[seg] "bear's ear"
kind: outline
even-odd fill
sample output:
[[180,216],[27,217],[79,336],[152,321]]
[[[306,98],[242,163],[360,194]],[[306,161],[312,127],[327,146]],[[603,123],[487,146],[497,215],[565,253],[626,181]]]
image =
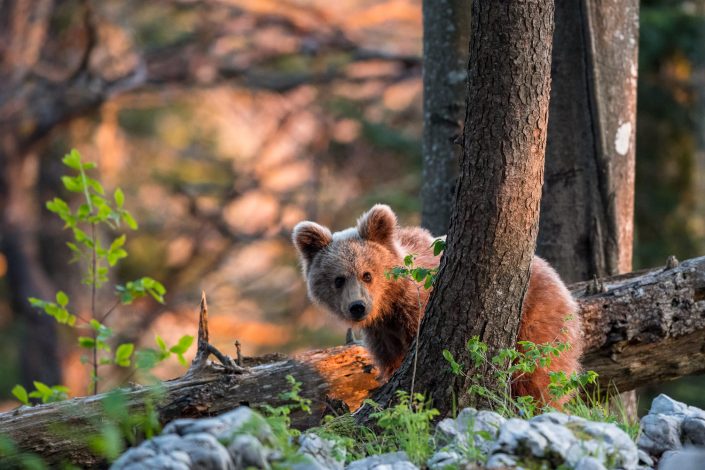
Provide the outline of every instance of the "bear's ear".
[[304,268],[307,269],[309,264],[311,263],[316,254],[331,243],[332,237],[330,230],[316,223],[308,221],[304,221],[297,224],[294,229],[292,237],[293,242],[299,253],[304,264]]
[[389,206],[381,204],[377,204],[364,214],[360,218],[357,223],[357,229],[362,239],[376,242],[386,245],[391,245],[397,224],[396,216]]

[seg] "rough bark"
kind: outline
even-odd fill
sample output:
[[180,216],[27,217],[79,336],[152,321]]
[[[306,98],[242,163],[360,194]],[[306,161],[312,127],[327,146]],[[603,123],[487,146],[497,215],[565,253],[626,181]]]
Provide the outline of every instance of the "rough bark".
[[461,148],[458,142],[462,131],[462,122],[465,112],[465,93],[467,85],[467,65],[470,12],[471,0],[423,0],[423,87],[422,186],[421,190],[422,210],[422,225],[433,234],[446,234],[450,219]]
[[[374,398],[382,404],[390,403],[397,389],[408,389],[416,369],[416,390],[425,392],[444,415],[454,407],[453,396],[458,397],[460,406],[467,405],[466,400],[482,399],[463,393],[469,386],[447,369],[442,351],[447,348],[455,357],[463,359],[465,370],[474,370],[464,351],[467,339],[476,335],[493,350],[515,344],[535,243],[543,172],[550,80],[551,49],[553,29],[553,2],[500,2],[479,0],[472,3],[468,79],[467,114],[465,120],[463,154],[446,249],[442,259],[438,278],[421,325],[418,352],[418,369],[413,366],[413,355],[408,355],[403,364]],[[480,370],[489,385],[496,379],[488,370]],[[359,420],[367,419],[367,411],[359,413]]]
[[559,2],[556,6],[556,26],[554,36],[551,97],[546,155],[545,181],[543,190],[537,253],[550,262],[568,283],[631,271],[633,229],[637,55],[638,51],[638,1],[615,2],[599,0]]
[[[603,279],[597,286],[592,282],[573,284],[571,290],[578,300],[586,326],[585,335],[587,350],[584,359],[584,368],[598,372],[602,386],[616,386],[618,390],[628,390],[646,384],[673,379],[687,374],[705,373],[705,257],[686,261],[673,268],[661,268]],[[286,375],[291,374],[302,383],[302,396],[313,399],[313,413],[292,415],[295,426],[305,427],[315,424],[328,407],[325,399],[342,400],[353,410],[378,387],[377,372],[367,351],[359,346],[343,346],[325,350],[313,351],[290,358],[279,356],[247,360],[242,365],[252,367],[244,373],[232,374],[219,365],[192,368],[191,373],[179,379],[165,382],[158,409],[162,423],[181,417],[198,417],[215,415],[245,403],[254,406],[261,403],[278,404],[278,393],[288,390]],[[87,465],[96,462],[79,436],[87,436],[98,427],[102,412],[100,402],[106,395],[78,398],[65,402],[15,410],[0,415],[0,435],[10,436],[22,449],[34,451],[54,462],[64,459]],[[126,391],[131,412],[140,411],[151,390],[146,387]],[[56,423],[70,423],[72,434],[68,436],[56,432]],[[447,369],[445,364],[433,373]],[[193,363],[206,360],[202,355]]]
[[[565,281],[572,282],[632,271],[635,158],[636,100],[638,50],[638,0],[630,0],[616,3],[599,0],[559,2],[556,7],[552,75],[552,84],[545,172],[537,253],[551,263]],[[621,396],[624,406],[636,419],[636,395],[632,392]]]

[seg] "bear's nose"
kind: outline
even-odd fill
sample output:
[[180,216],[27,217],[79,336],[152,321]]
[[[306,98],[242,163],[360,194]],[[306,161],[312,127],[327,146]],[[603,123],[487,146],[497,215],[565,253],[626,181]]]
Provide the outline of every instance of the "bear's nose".
[[349,307],[349,311],[353,320],[358,321],[362,320],[366,313],[366,308],[364,303],[360,301],[356,301],[351,303]]

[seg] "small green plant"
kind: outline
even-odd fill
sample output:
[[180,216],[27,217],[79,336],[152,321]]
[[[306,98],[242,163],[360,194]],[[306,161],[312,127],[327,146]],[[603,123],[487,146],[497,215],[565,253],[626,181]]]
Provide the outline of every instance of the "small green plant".
[[99,432],[88,437],[87,445],[95,455],[112,462],[125,450],[126,446],[135,446],[140,440],[152,438],[162,430],[155,404],[164,393],[158,388],[154,388],[145,398],[143,407],[139,410],[131,409],[126,393],[121,389],[112,390],[101,402],[103,412],[100,419],[95,424]]
[[272,406],[268,404],[259,405],[259,408],[263,413],[267,422],[271,428],[278,448],[282,451],[282,461],[291,464],[301,460],[301,456],[296,452],[295,439],[301,435],[300,431],[291,427],[291,413],[297,410],[307,413],[311,413],[311,400],[301,396],[300,393],[302,386],[292,375],[287,375],[286,380],[290,387],[289,391],[283,392],[279,395],[279,399],[285,403],[278,406]]
[[357,424],[356,420],[349,412],[340,416],[326,415],[319,427],[311,430],[321,437],[332,441],[336,443],[335,449],[345,449],[345,458],[346,464],[356,460],[361,459],[369,455],[376,455],[384,452],[380,439],[376,433],[368,427]]
[[422,466],[434,451],[434,440],[432,434],[432,420],[439,415],[439,411],[431,407],[429,403],[421,393],[412,395],[400,389],[397,393],[397,403],[393,406],[383,409],[373,401],[367,400],[367,404],[373,407],[376,411],[369,416],[374,419],[381,432],[377,442],[385,452],[402,450],[406,452],[412,462]]
[[[82,263],[85,267],[82,283],[90,289],[90,317],[86,318],[69,308],[70,298],[64,291],[58,291],[53,300],[29,298],[31,304],[60,323],[87,333],[78,337],[78,346],[87,350],[90,354],[82,356],[82,362],[91,366],[90,381],[93,394],[98,393],[99,367],[111,365],[127,368],[149,369],[173,354],[177,356],[181,363],[185,363],[183,355],[193,342],[193,336],[184,336],[173,347],[168,347],[161,338],[157,337],[158,349],[148,349],[137,352],[133,343],[114,344],[115,334],[106,322],[118,306],[130,304],[140,297],[150,296],[158,302],[163,303],[166,290],[161,283],[150,277],[143,277],[114,287],[115,302],[107,308],[101,308],[97,303],[97,293],[109,280],[109,270],[128,255],[125,245],[127,236],[119,231],[124,226],[131,230],[136,230],[138,225],[131,213],[124,207],[125,197],[121,189],[117,188],[109,196],[98,180],[90,177],[89,172],[97,167],[94,163],[84,161],[76,149],[63,157],[62,162],[71,173],[61,177],[64,188],[70,192],[79,193],[83,199],[81,204],[74,208],[66,201],[58,197],[47,202],[46,207],[64,222],[64,228],[71,231],[74,240],[66,244],[73,254],[72,262]],[[35,381],[35,390],[28,393],[21,385],[13,388],[13,395],[24,404],[30,404],[30,398],[39,398],[43,403],[67,398],[67,388],[60,386],[50,387]],[[113,236],[106,242],[101,235],[101,229]]]
[[67,387],[60,385],[49,386],[39,381],[34,381],[33,384],[35,388],[33,391],[29,392],[21,385],[15,385],[12,390],[12,394],[23,404],[29,406],[30,404],[30,398],[34,398],[38,399],[43,403],[47,403],[61,401],[67,399],[69,391]]
[[[543,411],[542,406],[531,396],[513,396],[512,391],[516,383],[526,376],[532,374],[536,369],[549,367],[553,358],[558,357],[561,353],[569,348],[569,344],[557,341],[549,343],[537,344],[527,341],[519,341],[516,348],[503,348],[490,358],[487,344],[481,341],[477,335],[468,340],[466,347],[474,371],[489,368],[500,387],[490,389],[484,384],[482,374],[478,372],[470,374],[463,371],[462,365],[457,362],[450,351],[444,349],[443,354],[453,374],[469,379],[471,384],[468,393],[474,393],[486,398],[500,414],[510,417],[517,416],[528,419],[532,417],[539,411]],[[582,373],[575,373],[569,377],[560,372],[550,373],[551,381],[549,392],[555,400],[572,395],[583,387],[596,382],[597,375],[593,370]]]
[[291,375],[286,375],[287,382],[290,386],[290,390],[279,395],[280,400],[284,400],[285,404],[276,407],[268,404],[261,405],[261,408],[279,441],[288,441],[290,438],[300,436],[300,431],[290,428],[291,422],[290,414],[294,411],[300,410],[306,413],[311,413],[311,400],[300,396],[301,384]]
[[[600,384],[596,381],[597,375],[593,372],[596,380],[586,382],[579,379],[577,380],[572,376],[568,379],[574,383],[578,391],[564,406],[565,412],[593,421],[606,422],[615,424],[628,434],[635,442],[638,437],[639,431],[639,421],[634,419],[627,410],[619,391],[615,388],[609,387],[607,391],[601,389]],[[552,376],[550,380],[559,382],[566,379],[564,374],[557,377]]]

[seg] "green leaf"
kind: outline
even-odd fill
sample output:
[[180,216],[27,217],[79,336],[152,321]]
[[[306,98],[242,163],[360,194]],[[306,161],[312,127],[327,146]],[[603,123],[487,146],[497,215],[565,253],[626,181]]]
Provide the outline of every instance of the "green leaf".
[[82,192],[84,188],[83,184],[80,178],[76,178],[69,176],[62,176],[61,179],[64,186],[68,191],[73,192]]
[[442,351],[443,356],[450,365],[451,367],[451,372],[455,375],[459,375],[461,371],[461,366],[455,360],[452,354],[449,350],[446,349]]
[[177,354],[177,358],[179,362],[182,366],[187,366],[188,364],[185,358],[182,354]]
[[23,386],[18,384],[13,387],[12,391],[12,395],[16,397],[21,403],[25,405],[29,405],[29,399],[28,394],[26,390]]
[[51,395],[52,391],[50,387],[43,383],[39,381],[33,381],[33,383],[37,391],[43,395],[41,396],[45,396],[47,397]]
[[152,287],[158,294],[163,295],[166,293],[166,290],[162,283],[161,283],[158,281],[154,280],[153,287]]
[[98,346],[101,347],[101,343],[106,341],[111,338],[113,334],[112,329],[102,324],[95,319],[91,319],[89,323],[90,327],[97,332],[97,336]]
[[122,367],[127,367],[131,364],[130,358],[134,350],[134,344],[130,343],[123,343],[118,346],[115,352],[115,363]]
[[185,353],[191,345],[193,343],[194,337],[189,335],[185,335],[181,337],[176,345],[170,348],[170,351],[178,355]]
[[78,340],[79,346],[85,348],[92,348],[94,347],[96,343],[94,338],[82,336],[78,338]]
[[444,251],[446,247],[446,243],[444,240],[440,239],[436,239],[432,244],[434,256],[438,256],[440,253]]
[[90,187],[97,193],[101,195],[105,194],[104,193],[104,189],[100,183],[100,182],[94,179],[90,178],[86,178],[86,181],[89,187]]
[[56,295],[56,300],[58,304],[62,307],[64,307],[68,304],[69,300],[68,296],[62,291],[58,291]]
[[113,211],[112,210],[107,204],[103,204],[101,205],[97,205],[98,209],[98,213],[96,214],[95,219],[99,221],[104,221],[108,219],[111,215]]
[[124,194],[122,190],[119,187],[115,189],[114,195],[114,199],[118,209],[122,209],[124,202]]
[[162,354],[155,350],[150,348],[138,350],[135,354],[135,364],[137,368],[147,370],[154,368],[162,359]]
[[128,211],[123,210],[121,214],[121,216],[123,220],[128,226],[130,228],[133,230],[137,230],[138,226],[137,222],[135,220],[132,216]]
[[60,214],[70,213],[70,209],[67,203],[61,198],[55,197],[52,201],[47,201],[46,206],[48,210],[55,213]]
[[73,228],[74,236],[75,240],[78,242],[83,244],[89,248],[93,248],[93,242],[91,238],[82,230],[79,228],[75,227]]
[[156,335],[155,340],[161,350],[166,352],[168,349],[166,342],[158,335]]
[[123,235],[119,237],[114,240],[113,241],[110,246],[110,250],[113,250],[118,248],[124,246],[126,239],[126,235],[123,234]]
[[81,170],[81,158],[80,154],[76,149],[72,149],[70,153],[65,155],[62,159],[62,163],[68,167],[77,170]]
[[46,304],[48,303],[40,299],[32,297],[31,297],[27,299],[33,307],[42,308],[44,308]]

